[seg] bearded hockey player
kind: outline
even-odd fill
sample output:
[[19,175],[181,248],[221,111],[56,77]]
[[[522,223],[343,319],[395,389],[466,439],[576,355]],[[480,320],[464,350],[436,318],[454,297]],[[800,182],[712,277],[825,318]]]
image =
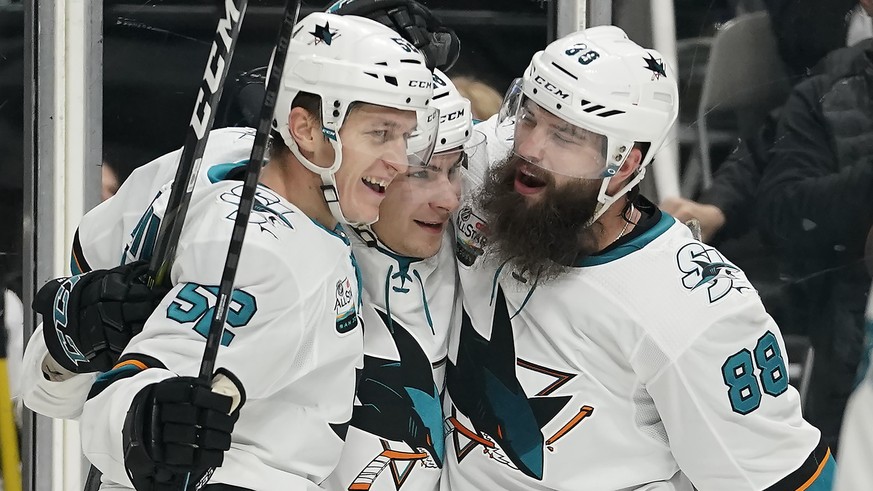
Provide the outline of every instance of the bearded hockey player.
[[618,28],[604,25],[567,35],[535,55],[524,75],[508,94],[500,115],[484,124],[490,162],[471,161],[471,180],[484,181],[458,214],[459,269],[463,299],[462,326],[450,344],[447,377],[446,419],[450,430],[442,489],[456,491],[491,489],[534,490],[763,490],[829,489],[834,463],[817,430],[802,419],[798,393],[789,385],[783,338],[742,271],[711,247],[693,239],[688,229],[638,194],[638,184],[678,115],[676,75],[658,52],[637,46]]

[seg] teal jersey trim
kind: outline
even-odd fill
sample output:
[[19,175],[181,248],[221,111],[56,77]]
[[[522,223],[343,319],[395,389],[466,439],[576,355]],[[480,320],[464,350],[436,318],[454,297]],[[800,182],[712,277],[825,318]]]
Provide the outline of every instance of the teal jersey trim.
[[590,256],[578,261],[573,265],[576,267],[584,267],[602,265],[616,260],[626,256],[643,248],[661,235],[677,221],[668,214],[663,212],[660,220],[650,229],[639,236],[628,242],[619,246],[612,250],[600,255]]
[[218,164],[209,168],[207,171],[207,176],[210,182],[214,184],[226,179],[228,174],[235,169],[247,165],[248,159],[237,162]]
[[338,238],[349,247],[350,242],[346,235],[342,226],[343,225],[338,222],[334,229],[329,229],[319,222],[309,217],[312,222],[317,226],[329,234]]
[[79,267],[74,256],[71,256],[70,269],[73,276],[76,276],[82,274],[83,272]]
[[804,491],[831,491],[834,483],[836,471],[837,469],[835,460],[832,454],[829,454],[828,460],[824,464],[815,480],[806,487]]
[[130,374],[134,372],[138,372],[142,369],[134,365],[123,365],[123,366],[116,368],[104,373],[99,374],[96,379],[94,383],[110,383],[116,379],[121,375],[126,374]]

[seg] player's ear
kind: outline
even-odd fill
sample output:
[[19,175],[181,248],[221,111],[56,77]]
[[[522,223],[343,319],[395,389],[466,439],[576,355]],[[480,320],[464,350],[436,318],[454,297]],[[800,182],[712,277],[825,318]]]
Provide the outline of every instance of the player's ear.
[[301,107],[294,107],[290,112],[288,118],[288,124],[289,132],[296,142],[301,151],[305,154],[310,154],[314,152],[323,138],[321,130],[321,125],[318,119],[307,110]]
[[613,194],[619,191],[627,182],[639,170],[642,159],[642,152],[635,144],[625,161],[615,174],[610,180],[607,190],[608,194]]

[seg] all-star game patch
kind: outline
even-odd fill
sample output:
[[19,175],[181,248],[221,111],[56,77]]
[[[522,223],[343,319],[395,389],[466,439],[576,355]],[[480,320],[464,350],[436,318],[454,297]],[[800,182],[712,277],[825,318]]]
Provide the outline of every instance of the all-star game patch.
[[662,59],[655,59],[650,53],[647,58],[643,58],[646,63],[645,69],[652,71],[652,81],[660,79],[660,77],[667,77],[666,72],[664,64]]
[[309,33],[315,37],[307,44],[312,45],[317,45],[323,42],[328,45],[331,45],[332,41],[340,36],[337,29],[333,29],[329,26],[329,22],[325,21],[323,26],[316,24],[314,31]]

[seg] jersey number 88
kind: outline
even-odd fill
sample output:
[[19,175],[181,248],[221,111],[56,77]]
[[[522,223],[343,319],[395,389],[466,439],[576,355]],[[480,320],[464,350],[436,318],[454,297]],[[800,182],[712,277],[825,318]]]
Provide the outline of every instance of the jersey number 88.
[[[768,330],[758,341],[753,352],[743,349],[727,358],[722,367],[722,373],[724,381],[728,388],[728,396],[733,411],[745,415],[757,409],[760,405],[763,393],[775,397],[786,391],[788,386],[788,379],[786,366],[776,336]],[[761,373],[756,376],[755,365]]]

